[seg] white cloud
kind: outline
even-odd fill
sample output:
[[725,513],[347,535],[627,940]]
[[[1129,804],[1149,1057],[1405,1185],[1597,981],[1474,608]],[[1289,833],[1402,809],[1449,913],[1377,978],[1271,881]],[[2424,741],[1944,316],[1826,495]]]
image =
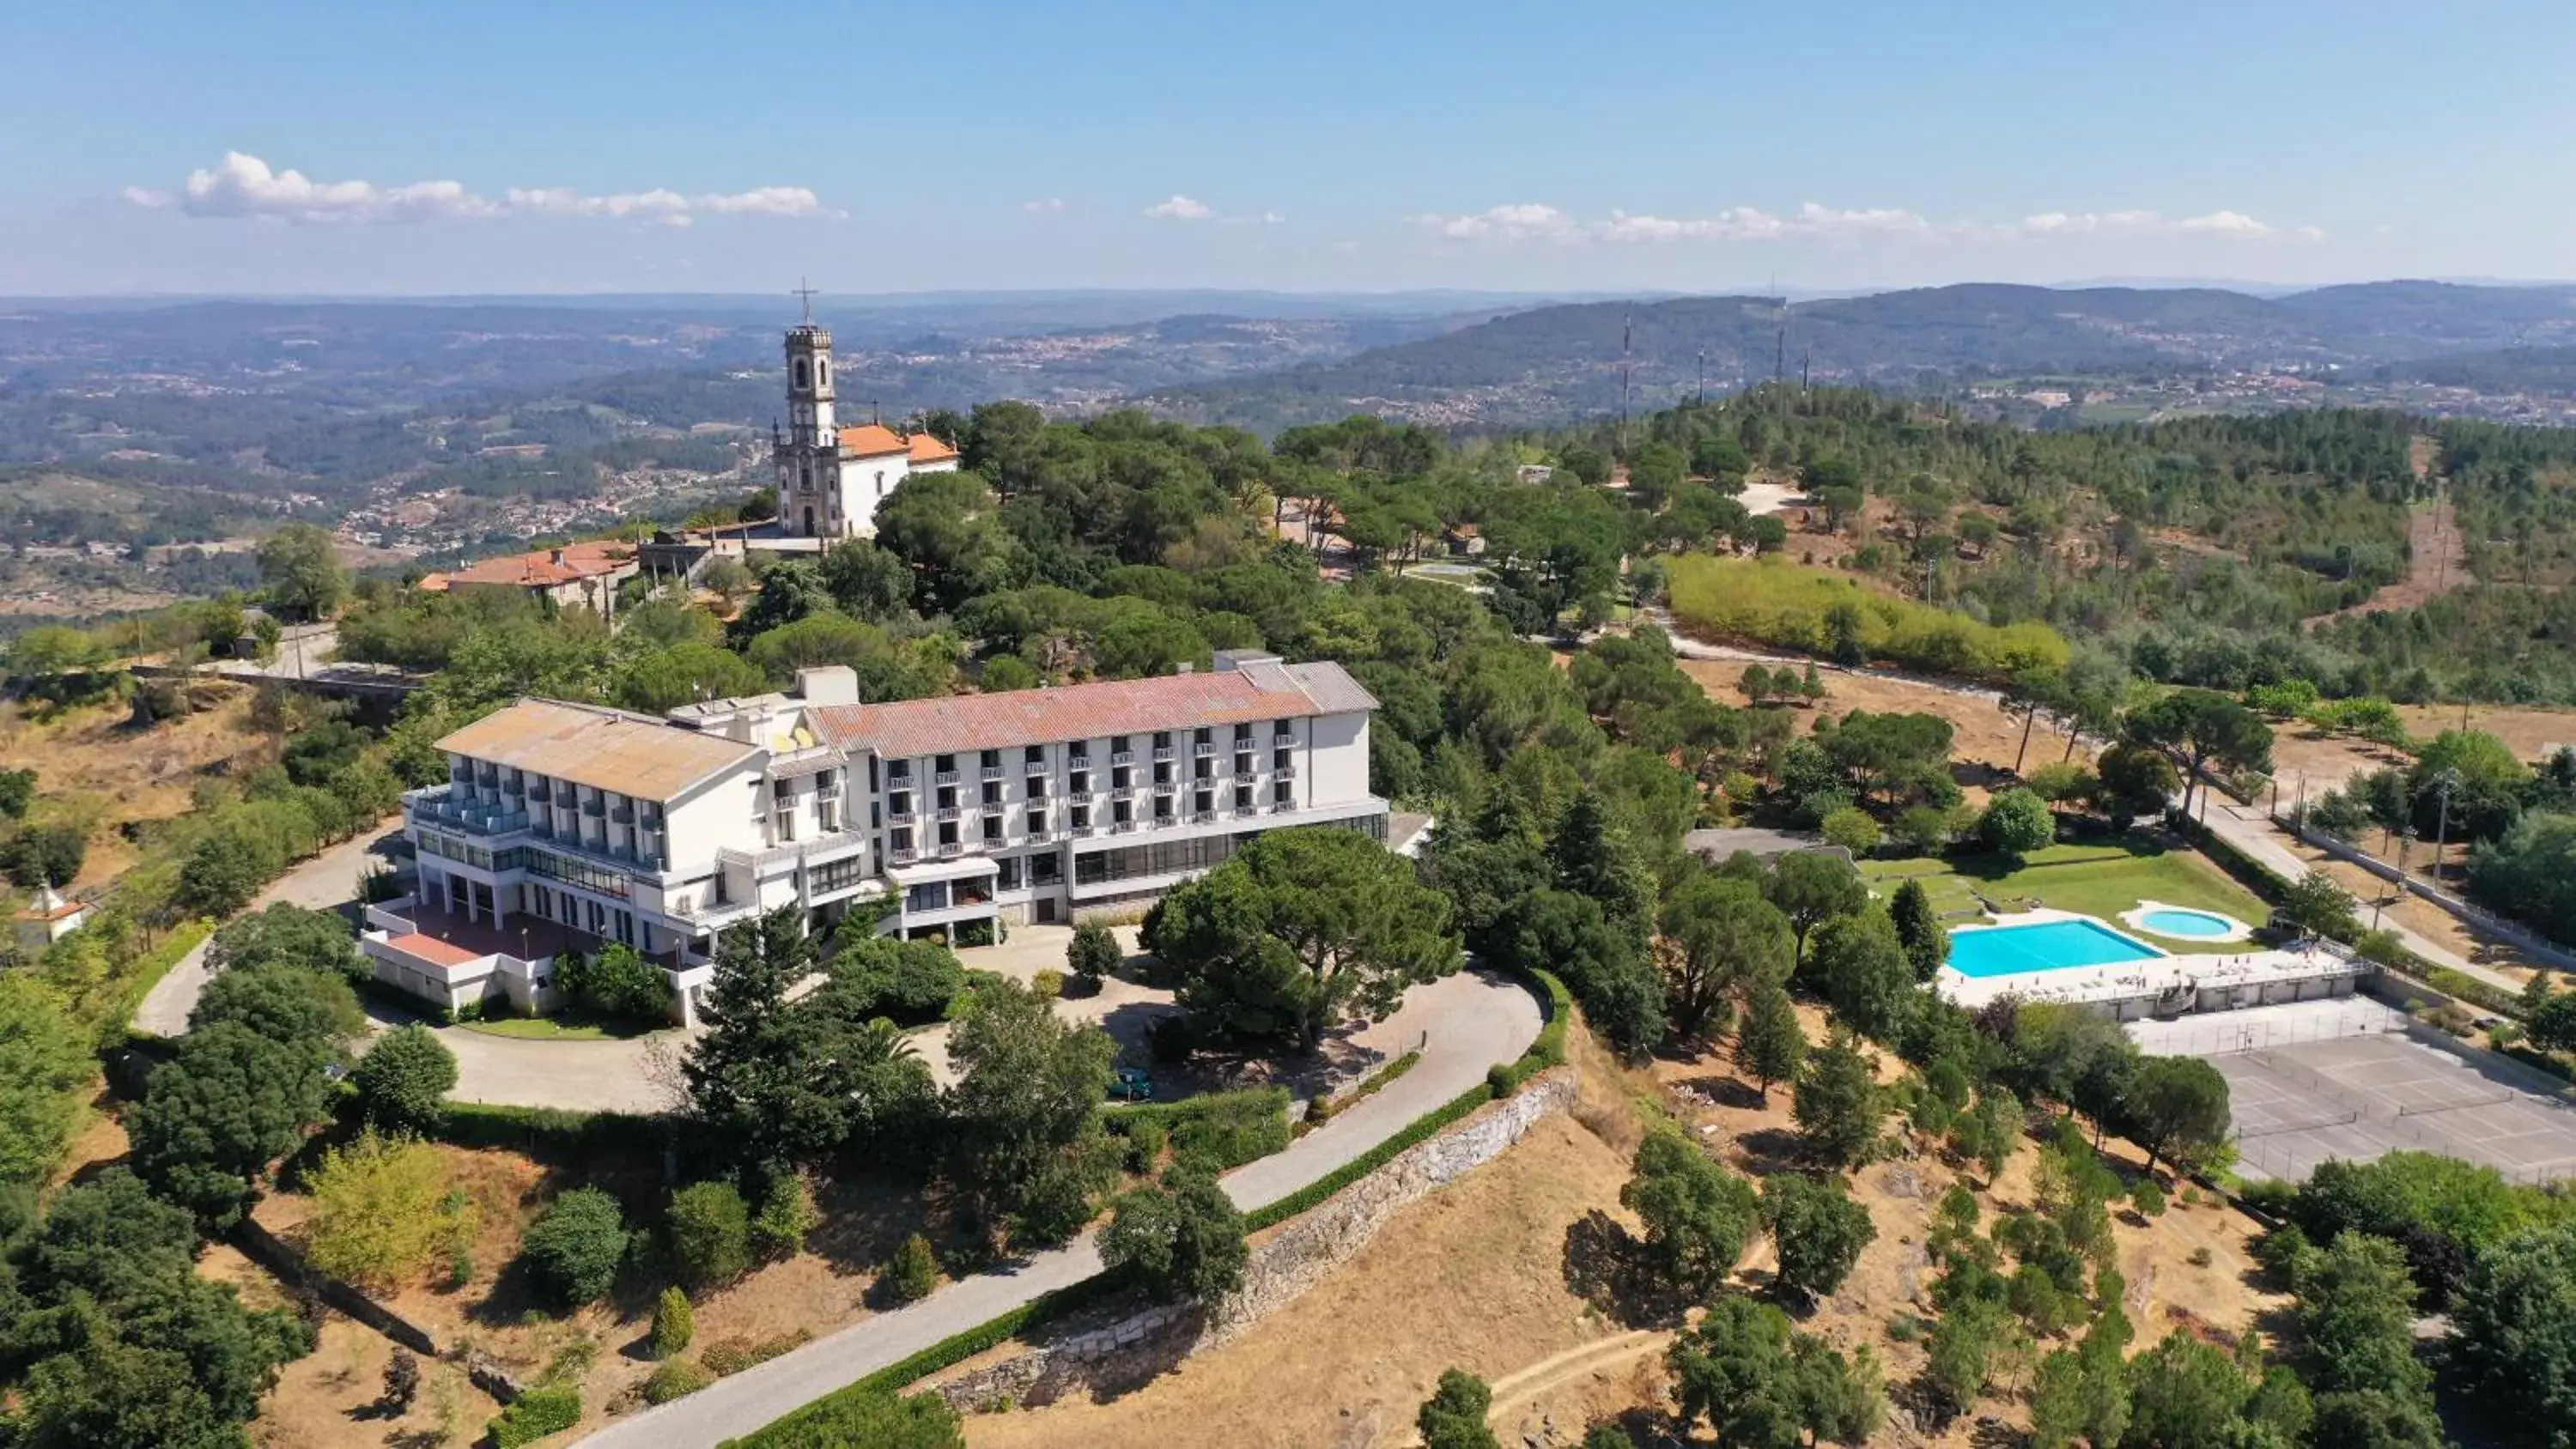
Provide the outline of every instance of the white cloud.
[[1498,205],[1480,213],[1457,216],[1426,215],[1416,218],[1419,223],[1433,227],[1444,237],[1462,240],[1574,239],[1581,228],[1574,218],[1552,206],[1536,203]]
[[1021,208],[1024,212],[1035,213],[1053,213],[1065,211],[1067,203],[1062,197],[1048,197],[1023,202]]
[[1151,218],[1168,220],[1195,221],[1210,219],[1214,213],[1206,204],[1185,195],[1175,194],[1166,200],[1145,208],[1144,214]]
[[435,180],[385,188],[366,181],[317,182],[292,169],[276,170],[258,157],[230,151],[216,168],[194,170],[178,192],[128,186],[121,195],[129,204],[177,211],[193,217],[266,219],[301,224],[416,222],[504,217],[610,218],[685,228],[700,214],[805,218],[837,217],[808,187],[768,186],[738,193],[686,195],[665,189],[595,196],[564,188],[511,188],[497,201],[475,194],[455,180]]
[[1411,219],[1448,240],[1479,242],[1627,243],[1728,242],[1861,237],[1915,237],[1927,240],[2049,238],[2115,233],[2186,235],[2249,240],[2322,240],[2325,233],[2314,227],[2278,228],[2236,211],[2173,220],[2151,211],[2127,210],[2104,213],[2042,212],[2002,226],[1970,221],[1938,222],[1904,208],[1834,208],[1810,201],[1785,216],[1750,207],[1733,207],[1705,217],[1675,218],[1613,210],[1606,219],[1587,221],[1543,203],[1515,203],[1465,215],[1422,215]]

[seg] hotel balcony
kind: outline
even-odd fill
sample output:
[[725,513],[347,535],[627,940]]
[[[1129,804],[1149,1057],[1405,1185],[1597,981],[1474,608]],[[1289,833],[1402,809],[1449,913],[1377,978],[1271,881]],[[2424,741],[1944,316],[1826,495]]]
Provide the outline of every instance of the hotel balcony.
[[528,812],[455,794],[453,787],[431,787],[406,796],[406,805],[415,822],[438,825],[480,836],[499,836],[530,829]]

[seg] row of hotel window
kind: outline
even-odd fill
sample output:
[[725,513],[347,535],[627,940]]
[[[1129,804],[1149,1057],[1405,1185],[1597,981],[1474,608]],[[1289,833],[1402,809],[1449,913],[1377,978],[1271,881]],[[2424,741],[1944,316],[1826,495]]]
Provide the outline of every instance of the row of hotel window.
[[[1096,828],[1096,806],[1078,802],[1067,808],[1067,826],[1076,832]],[[1178,821],[1175,795],[1161,793],[1153,797],[1152,823],[1165,827]],[[1111,802],[1108,820],[1113,827],[1133,827],[1139,820],[1132,802],[1122,799]],[[1024,831],[1031,838],[1044,838],[1051,823],[1046,809],[1034,806],[1026,811]],[[1004,817],[998,813],[981,815],[981,841],[990,845],[1005,840]],[[888,832],[888,850],[899,855],[914,851],[914,831],[908,826],[896,826]],[[1213,819],[1217,808],[1214,790],[1199,790],[1192,798],[1192,818],[1202,820]],[[1232,792],[1232,809],[1243,815],[1256,809],[1255,787],[1240,784]],[[960,825],[954,819],[937,822],[935,840],[941,847],[961,844]],[[1271,804],[1276,808],[1295,805],[1294,784],[1283,781],[1272,785]],[[899,812],[896,818],[909,818]]]
[[[1289,764],[1287,751],[1294,736],[1290,720],[1273,721],[1271,737],[1276,765]],[[1251,752],[1257,743],[1253,724],[1245,723],[1233,725],[1231,743],[1239,757]],[[911,759],[899,758],[886,762],[888,789],[899,788],[912,778]],[[1090,767],[1089,741],[1073,741],[1068,746],[1067,767],[1079,771]],[[1132,758],[1132,736],[1110,736],[1109,747],[1113,765],[1128,764]],[[1201,727],[1191,731],[1194,753],[1210,757],[1216,752],[1213,728]],[[1169,761],[1175,748],[1174,731],[1158,731],[1151,736],[1156,759]],[[958,768],[958,755],[942,754],[932,758],[933,773],[952,781]],[[1024,768],[1042,766],[1047,762],[1045,745],[1027,745],[1022,752]],[[987,772],[1003,767],[1003,750],[986,749],[979,752],[978,767]]]
[[[1076,853],[1074,864],[1074,884],[1084,885],[1206,871],[1224,862],[1258,835],[1257,831],[1141,843]],[[999,857],[989,889],[981,876],[953,882],[928,882],[907,888],[905,909],[916,912],[987,904],[995,893],[1061,885],[1063,863],[1057,854],[1047,853],[1020,857]],[[1384,843],[1387,820],[1382,813],[1325,821],[1323,827],[1354,829]]]
[[649,829],[661,829],[664,811],[658,802],[635,800],[619,793],[575,784],[459,756],[451,758],[451,784],[521,799],[529,807],[577,808],[594,817],[614,814],[621,824],[631,819]]
[[[914,793],[905,780],[898,780],[889,785],[886,803],[888,813],[896,820],[913,813]],[[1070,770],[1067,793],[1073,796],[1093,794],[1092,771],[1080,764]],[[989,809],[1005,803],[1003,781],[991,778],[980,783],[981,804]],[[1135,766],[1121,765],[1111,768],[1109,790],[1126,791],[1136,787]],[[935,807],[943,811],[960,808],[958,784],[935,785]],[[1173,761],[1158,761],[1152,765],[1151,784],[1165,788],[1179,782]],[[1216,778],[1213,756],[1196,759],[1190,779],[1209,789]],[[1025,799],[1034,803],[1048,798],[1047,776],[1032,775],[1025,778]],[[1273,770],[1293,769],[1291,750],[1274,750]],[[1234,774],[1242,778],[1256,773],[1248,757],[1240,757]]]

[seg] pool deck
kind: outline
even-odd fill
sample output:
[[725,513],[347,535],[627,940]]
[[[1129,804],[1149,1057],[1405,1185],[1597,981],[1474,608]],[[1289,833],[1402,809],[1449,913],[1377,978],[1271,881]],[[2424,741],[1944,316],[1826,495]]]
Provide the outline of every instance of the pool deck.
[[[2076,966],[1971,978],[1945,964],[1936,977],[1936,987],[1947,1000],[1972,1009],[2007,995],[2026,1000],[2093,1004],[2124,1020],[2319,996],[2349,994],[2351,982],[2370,968],[2315,943],[2288,949],[2257,949],[2237,954],[2165,955],[2098,966]],[[2091,916],[2061,910],[2043,909],[1998,917],[1992,925],[1954,929],[1953,938],[1976,931],[2083,920],[2134,940],[2131,934]],[[2141,949],[2157,949],[2140,940]]]

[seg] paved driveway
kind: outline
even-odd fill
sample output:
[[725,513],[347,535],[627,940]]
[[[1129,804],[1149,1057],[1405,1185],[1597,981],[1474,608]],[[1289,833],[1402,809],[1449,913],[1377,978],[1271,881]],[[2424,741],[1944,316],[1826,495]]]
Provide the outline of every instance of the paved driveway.
[[[339,909],[357,900],[365,873],[391,863],[377,849],[398,839],[399,817],[390,817],[378,827],[328,849],[292,869],[255,896],[252,910],[281,902],[311,909]],[[175,1038],[186,1030],[187,1018],[208,981],[203,944],[179,961],[146,996],[136,1013],[135,1026],[158,1035]]]
[[[1095,1241],[1087,1236],[1064,1248],[1036,1254],[1011,1267],[950,1284],[917,1303],[863,1321],[678,1400],[611,1423],[582,1442],[610,1449],[697,1449],[740,1435],[856,1380],[1035,1298],[1092,1276],[1102,1267]],[[1543,1023],[1538,1005],[1526,989],[1499,978],[1463,973],[1410,992],[1403,1010],[1430,1032],[1422,1059],[1411,1071],[1281,1152],[1237,1169],[1223,1179],[1230,1197],[1246,1209],[1276,1201],[1361,1156],[1409,1123],[1480,1082],[1493,1064],[1510,1061],[1526,1048]]]

